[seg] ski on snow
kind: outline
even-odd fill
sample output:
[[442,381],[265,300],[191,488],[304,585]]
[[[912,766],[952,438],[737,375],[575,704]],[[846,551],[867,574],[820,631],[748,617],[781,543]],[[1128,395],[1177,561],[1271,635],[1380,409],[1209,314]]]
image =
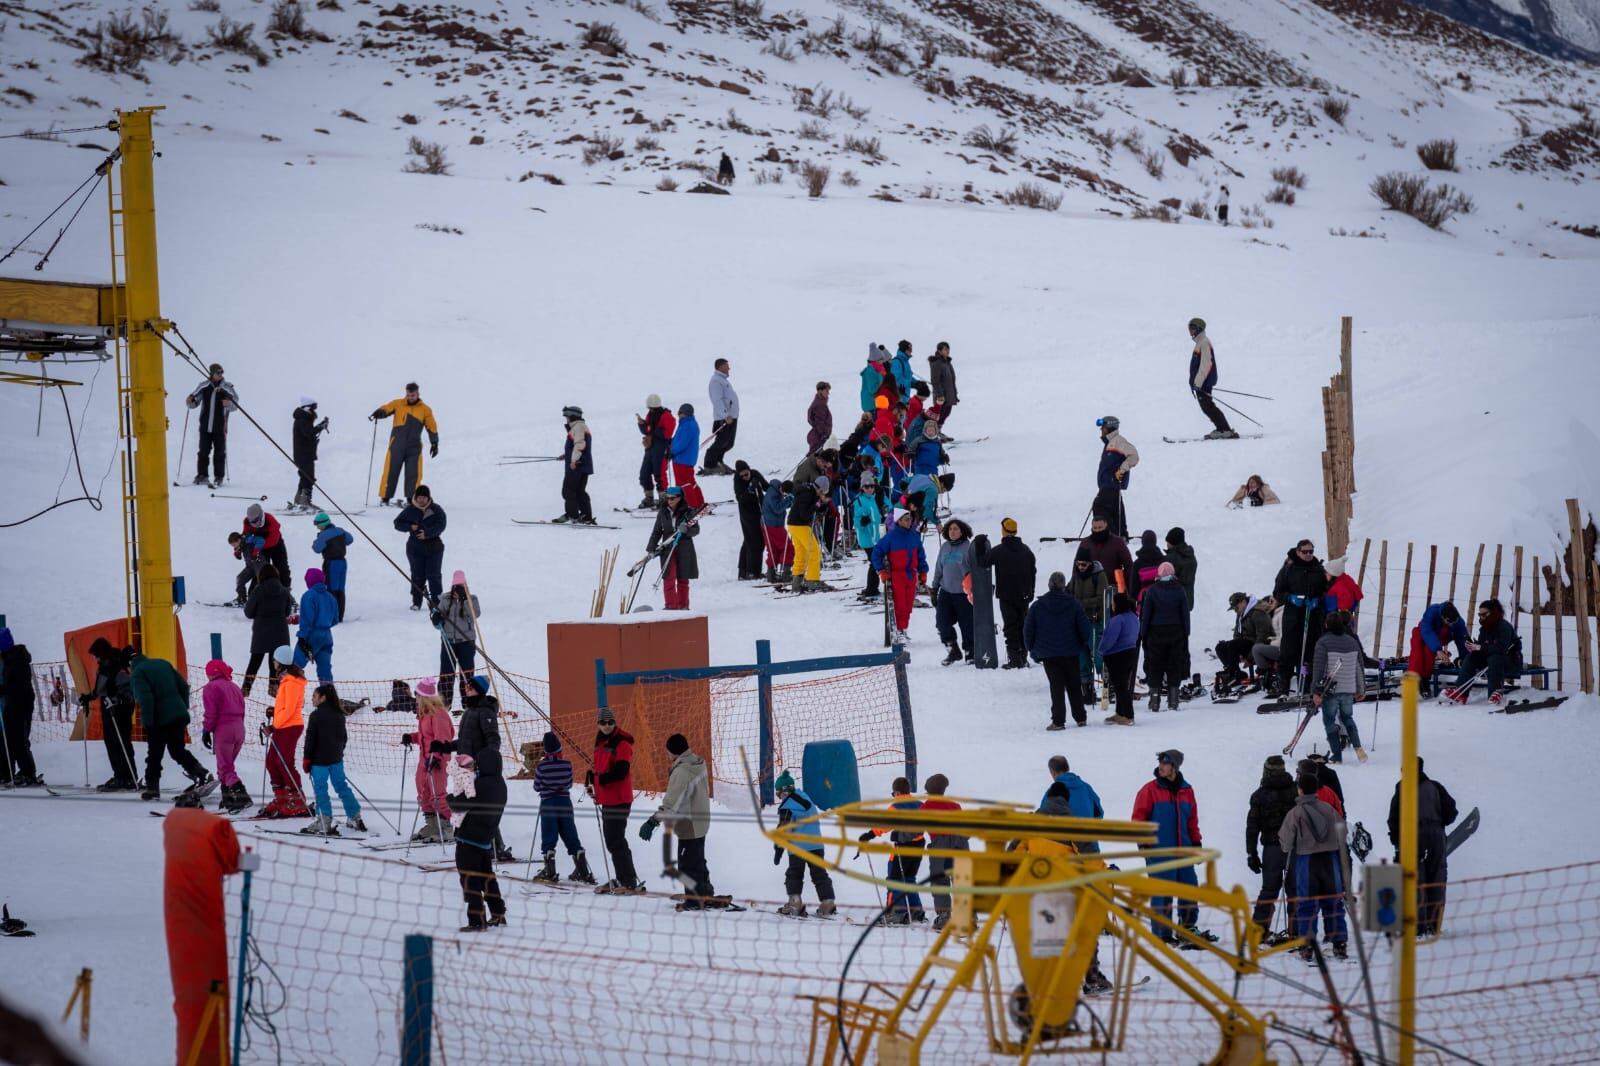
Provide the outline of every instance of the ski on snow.
[[1176,444],[1218,440],[1251,440],[1264,438],[1264,433],[1241,433],[1231,438],[1218,438],[1203,436],[1195,436],[1174,438],[1163,436],[1163,441],[1167,443]]
[[578,529],[602,529],[617,530],[621,527],[596,523],[557,522],[552,520],[538,520],[512,519],[514,523],[520,525],[539,525],[563,527]]

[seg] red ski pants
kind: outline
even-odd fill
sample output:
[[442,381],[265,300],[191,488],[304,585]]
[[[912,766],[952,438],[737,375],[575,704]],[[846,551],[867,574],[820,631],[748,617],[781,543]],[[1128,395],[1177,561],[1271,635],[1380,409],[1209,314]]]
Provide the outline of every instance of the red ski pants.
[[792,565],[794,556],[793,546],[788,537],[786,526],[763,526],[763,531],[768,565],[773,568]]
[[697,510],[705,505],[704,496],[696,482],[693,464],[682,464],[674,461],[671,465],[673,484],[683,489],[684,501],[690,509]]
[[900,572],[891,572],[889,582],[892,593],[896,628],[900,630],[908,630],[916,595],[917,583],[915,579]]

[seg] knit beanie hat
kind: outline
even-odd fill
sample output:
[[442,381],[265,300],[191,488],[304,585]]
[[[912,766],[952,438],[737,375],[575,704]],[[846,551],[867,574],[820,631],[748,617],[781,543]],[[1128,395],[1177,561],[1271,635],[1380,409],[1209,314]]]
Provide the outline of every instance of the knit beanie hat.
[[1263,767],[1264,771],[1285,770],[1286,766],[1284,757],[1279,754],[1268,755],[1264,762]]
[[1337,577],[1343,575],[1346,569],[1346,561],[1344,557],[1328,560],[1324,565],[1325,572],[1331,577]]
[[420,680],[417,684],[415,690],[416,695],[431,698],[436,696],[438,691],[437,681],[433,678],[429,677]]
[[1172,563],[1164,561],[1158,566],[1158,578],[1174,577],[1175,573],[1175,569]]
[[1088,561],[1092,561],[1092,554],[1086,545],[1080,545],[1075,555],[1075,561],[1079,562]]
[[205,672],[208,679],[214,680],[231,678],[232,674],[231,668],[225,661],[218,659],[212,659],[206,663]]
[[668,752],[675,756],[681,755],[688,751],[689,745],[688,741],[682,734],[674,733],[667,740],[665,745]]
[[601,708],[598,713],[597,722],[601,724],[610,723],[615,724],[616,720],[614,714],[610,708]]
[[1146,529],[1141,535],[1141,546],[1153,549],[1157,547],[1155,531]]
[[795,787],[795,780],[786,769],[779,774],[774,783],[774,787],[776,791],[781,792],[792,791]]
[[319,511],[314,515],[313,520],[314,525],[321,527],[325,527],[331,525],[331,518],[324,512]]
[[262,523],[263,519],[263,510],[259,503],[251,503],[247,509],[247,521],[253,525],[258,525]]
[[542,743],[543,749],[547,754],[554,753],[561,751],[561,743],[559,737],[552,731],[547,731],[544,735]]
[[1001,526],[1002,533],[1006,535],[1015,535],[1018,530],[1018,524],[1014,518],[1007,517],[1002,519]]
[[1185,531],[1180,527],[1174,527],[1166,534],[1166,543],[1176,545],[1185,544]]
[[452,586],[465,586],[467,582],[464,571],[458,570],[453,572],[451,582]]
[[472,677],[470,683],[477,691],[481,695],[487,695],[490,691],[490,684],[488,678],[484,675],[480,674]]
[[319,586],[324,583],[324,576],[323,571],[319,568],[313,567],[307,569],[304,574],[304,581],[308,588]]

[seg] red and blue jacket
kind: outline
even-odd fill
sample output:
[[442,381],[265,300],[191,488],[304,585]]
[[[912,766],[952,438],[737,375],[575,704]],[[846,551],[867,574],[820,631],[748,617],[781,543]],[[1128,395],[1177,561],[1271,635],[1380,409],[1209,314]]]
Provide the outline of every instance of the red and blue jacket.
[[1194,792],[1180,772],[1174,781],[1169,782],[1157,776],[1143,786],[1136,796],[1131,818],[1136,821],[1149,821],[1158,825],[1158,846],[1162,848],[1196,846],[1202,843]]
[[919,575],[926,575],[929,569],[921,537],[915,530],[904,528],[896,523],[872,550],[872,565],[875,570],[905,577],[916,583]]
[[1441,651],[1446,640],[1455,643],[1460,656],[1464,657],[1467,653],[1465,645],[1468,635],[1468,629],[1465,621],[1458,617],[1454,623],[1446,624],[1442,617],[1442,603],[1428,606],[1418,624],[1419,634],[1425,646],[1432,652],[1436,654]]

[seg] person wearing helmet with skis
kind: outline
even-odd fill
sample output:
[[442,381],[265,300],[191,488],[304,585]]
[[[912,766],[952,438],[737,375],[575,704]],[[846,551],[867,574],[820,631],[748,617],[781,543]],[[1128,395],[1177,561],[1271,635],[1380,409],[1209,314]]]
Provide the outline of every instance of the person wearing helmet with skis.
[[1206,323],[1201,318],[1192,318],[1187,325],[1193,345],[1189,367],[1189,381],[1190,387],[1202,411],[1214,425],[1213,431],[1205,435],[1207,439],[1237,439],[1238,435],[1230,426],[1212,397],[1212,391],[1217,384],[1218,374],[1213,348],[1206,334]]
[[1105,415],[1096,421],[1104,445],[1097,472],[1097,493],[1092,506],[1092,514],[1105,517],[1115,534],[1126,540],[1128,528],[1122,498],[1123,491],[1128,487],[1130,471],[1139,463],[1139,452],[1120,432],[1120,419],[1114,415]]
[[663,591],[666,610],[688,610],[690,606],[689,581],[699,578],[697,556],[693,541],[699,531],[695,513],[686,505],[684,489],[675,485],[666,490],[647,545],[647,552],[661,557]]
[[562,413],[566,427],[563,455],[564,464],[562,490],[564,513],[553,521],[557,523],[595,524],[587,488],[587,480],[593,472],[592,438],[580,407],[570,405],[563,408]]

